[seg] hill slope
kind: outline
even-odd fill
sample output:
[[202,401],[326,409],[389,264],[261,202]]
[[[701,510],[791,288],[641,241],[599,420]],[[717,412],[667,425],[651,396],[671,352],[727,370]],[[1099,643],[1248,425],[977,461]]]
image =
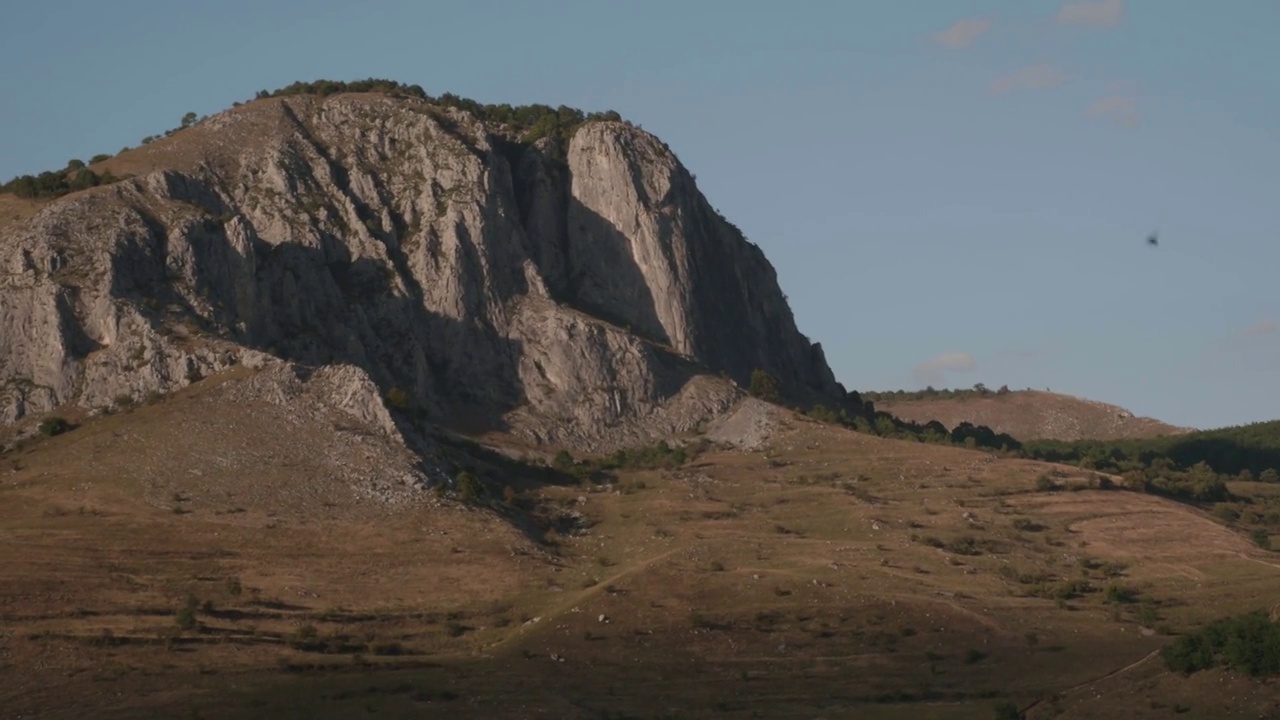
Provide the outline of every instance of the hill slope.
[[[1166,717],[1189,708],[1199,717],[1266,717],[1280,709],[1270,688],[1221,669],[1184,677],[1166,670],[1157,653],[1172,637],[1218,617],[1267,606],[1280,591],[1280,560],[1200,510],[1141,493],[1102,490],[1090,473],[952,447],[878,438],[815,422],[749,399],[710,433],[726,443],[663,469],[623,469],[599,482],[547,483],[537,467],[507,464],[499,476],[513,491],[463,504],[447,499],[393,505],[353,496],[340,485],[300,480],[327,472],[326,455],[293,445],[310,433],[319,448],[335,437],[318,405],[244,404],[245,384],[293,384],[272,369],[242,369],[195,384],[162,402],[101,419],[5,456],[0,506],[0,586],[0,707],[13,716],[129,718],[528,717],[766,717],[991,718],[994,703],[1010,701],[1030,718]],[[254,428],[259,463],[244,455],[243,439],[227,431],[203,439],[205,449],[238,462],[220,463],[180,445],[197,419],[214,428]],[[373,419],[340,421],[345,438],[378,434]],[[267,432],[301,414],[303,435]],[[1275,495],[1258,497],[1254,509],[1280,501]]]
[[690,427],[727,407],[739,391],[716,378],[721,374],[744,386],[755,368],[770,372],[791,397],[843,397],[819,348],[799,333],[768,260],[710,207],[685,168],[659,139],[624,122],[597,120],[533,141],[462,109],[414,97],[343,93],[264,98],[230,110],[94,166],[129,179],[57,197],[30,218],[0,228],[0,422],[71,403],[98,410],[176,388],[237,363],[249,350],[306,367],[342,362],[362,369],[405,418],[471,428],[514,429],[531,441],[568,443],[587,448],[616,447]]
[[998,433],[1006,433],[1020,440],[1050,439],[1067,441],[1084,439],[1109,440],[1151,437],[1187,433],[1190,428],[1179,428],[1151,418],[1141,417],[1117,406],[1067,395],[1033,390],[1023,390],[997,394],[968,392],[930,394],[865,393],[863,397],[873,400],[877,408],[905,420],[923,423],[936,419],[950,430],[962,422],[987,426]]

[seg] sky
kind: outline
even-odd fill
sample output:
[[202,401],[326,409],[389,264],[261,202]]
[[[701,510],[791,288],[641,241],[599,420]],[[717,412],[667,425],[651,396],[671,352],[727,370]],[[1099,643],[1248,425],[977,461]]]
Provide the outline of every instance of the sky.
[[69,159],[109,153],[176,125],[187,110],[206,115],[297,80],[384,77],[490,102],[566,104],[588,110],[613,109],[669,143],[710,201],[766,252],[804,334],[821,343],[837,378],[852,390],[985,385],[1048,389],[1109,402],[1174,424],[1203,428],[1280,418],[1280,46],[1280,2],[1179,0],[794,0],[644,0],[476,0],[446,3],[417,0],[221,0],[215,3],[66,0],[9,7],[0,39],[0,178],[62,167]]

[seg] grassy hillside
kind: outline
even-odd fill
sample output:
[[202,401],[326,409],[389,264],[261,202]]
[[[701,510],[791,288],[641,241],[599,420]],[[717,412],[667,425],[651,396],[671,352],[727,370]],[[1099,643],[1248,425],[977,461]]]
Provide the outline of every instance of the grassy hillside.
[[[1109,440],[1089,439],[1070,441],[1036,439],[1023,441],[1005,435],[995,436],[993,430],[962,421],[948,432],[943,423],[933,420],[922,426],[915,420],[903,420],[883,410],[885,397],[919,397],[904,403],[929,403],[929,397],[952,403],[1006,402],[1019,393],[1006,392],[1004,388],[994,394],[980,387],[971,391],[925,391],[921,393],[869,393],[856,396],[875,422],[835,415],[821,408],[810,414],[822,420],[839,422],[860,431],[924,442],[961,442],[963,437],[976,435],[975,440],[962,440],[967,446],[997,449],[1001,455],[1075,465],[1083,469],[1120,475],[1123,488],[1147,492],[1211,507],[1221,503],[1220,513],[1253,518],[1256,532],[1269,532],[1257,513],[1246,513],[1240,498],[1233,496],[1229,482],[1280,483],[1280,420],[1204,431],[1187,431],[1157,437]],[[880,398],[879,405],[869,398]]]
[[[874,437],[749,401],[749,426],[766,439],[757,449],[680,442],[600,459],[521,460],[454,444],[474,478],[449,496],[391,506],[353,498],[337,485],[313,483],[309,456],[289,434],[258,432],[257,424],[280,424],[261,408],[218,404],[208,393],[214,377],[160,403],[93,420],[0,457],[0,553],[16,561],[0,565],[0,706],[14,716],[130,718],[459,717],[993,718],[999,705],[1035,718],[1135,717],[1262,715],[1276,711],[1275,698],[1245,672],[1222,667],[1232,656],[1186,676],[1166,664],[1159,651],[1213,621],[1269,607],[1280,590],[1280,559],[1208,513],[1149,494],[1106,491],[1095,473],[947,445]],[[201,426],[244,431],[195,434],[185,446],[172,438],[197,417]],[[250,447],[262,460],[259,471],[209,460],[241,456]],[[1270,485],[1251,484],[1257,508],[1280,507]]]
[[994,391],[984,389],[938,390],[861,393],[863,398],[874,402],[877,408],[903,420],[924,423],[935,420],[950,429],[964,422],[976,425],[984,425],[999,433],[1006,433],[1023,441],[1047,439],[1068,441],[1085,439],[1108,440],[1151,437],[1184,433],[1189,431],[1151,418],[1139,417],[1121,407],[1056,393],[1031,390],[1010,391],[1004,388]]

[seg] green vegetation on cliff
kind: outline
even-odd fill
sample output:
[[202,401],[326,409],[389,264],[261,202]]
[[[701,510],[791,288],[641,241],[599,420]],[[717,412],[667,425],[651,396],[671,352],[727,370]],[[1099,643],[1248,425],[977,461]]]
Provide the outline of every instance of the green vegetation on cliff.
[[327,96],[340,93],[380,93],[398,97],[410,97],[430,102],[439,106],[455,108],[468,112],[484,122],[507,126],[525,143],[532,143],[544,137],[557,137],[566,143],[580,125],[594,121],[622,121],[621,115],[614,111],[587,113],[579,109],[566,106],[553,107],[545,104],[535,104],[514,106],[509,104],[486,104],[447,92],[432,98],[420,85],[407,85],[392,80],[371,78],[352,82],[321,80],[310,82],[296,82],[274,91],[260,90],[255,99],[301,95]]
[[108,172],[98,173],[86,167],[82,161],[73,160],[62,170],[42,172],[38,175],[25,175],[17,177],[0,186],[0,192],[13,194],[19,197],[31,199],[56,197],[80,190],[112,183],[120,180]]
[[[341,93],[377,93],[402,98],[415,98],[442,107],[456,108],[470,113],[485,122],[505,127],[522,144],[529,144],[547,137],[554,137],[566,144],[579,127],[593,121],[624,121],[618,112],[610,111],[588,113],[568,106],[487,104],[446,92],[438,97],[431,97],[420,85],[410,85],[387,79],[371,78],[353,81],[319,80],[308,82],[298,81],[273,91],[259,90],[254,99],[310,95],[325,97]],[[79,160],[72,160],[65,169],[16,177],[0,186],[0,193],[9,193],[25,198],[54,198],[81,190],[118,181],[110,172],[96,173]],[[183,116],[180,125],[159,135],[146,136],[141,143],[145,145],[195,125],[204,119],[189,111]],[[111,155],[101,154],[93,157],[95,163],[110,159]]]

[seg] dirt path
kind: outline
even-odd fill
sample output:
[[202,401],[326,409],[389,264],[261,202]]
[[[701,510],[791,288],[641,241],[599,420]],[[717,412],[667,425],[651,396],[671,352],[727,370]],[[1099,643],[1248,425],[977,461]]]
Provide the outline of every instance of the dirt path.
[[[1065,695],[1108,679],[1136,668],[1159,655],[1162,649],[1156,649],[1134,662],[1105,674],[1064,689],[1057,691],[1055,695]],[[1045,701],[1040,698],[1021,710],[1024,715]]]
[[548,624],[556,618],[567,613],[587,600],[603,592],[611,585],[626,577],[649,569],[660,562],[688,548],[677,547],[626,567],[617,573],[600,581],[591,587],[578,592],[556,604],[544,610],[538,623],[521,626],[503,638],[485,647],[485,651],[497,650],[510,644],[516,640]]
[[1269,566],[1280,570],[1280,564],[1270,562],[1254,557],[1248,555],[1240,551],[1238,554],[1240,558]]

